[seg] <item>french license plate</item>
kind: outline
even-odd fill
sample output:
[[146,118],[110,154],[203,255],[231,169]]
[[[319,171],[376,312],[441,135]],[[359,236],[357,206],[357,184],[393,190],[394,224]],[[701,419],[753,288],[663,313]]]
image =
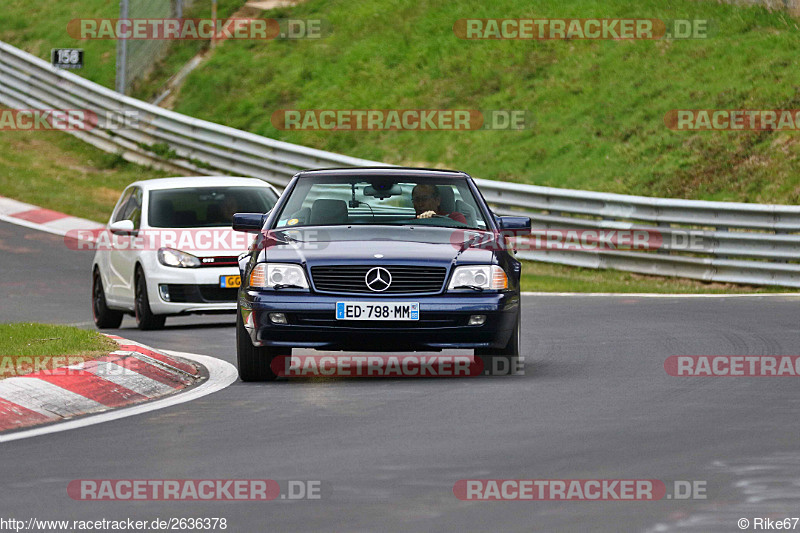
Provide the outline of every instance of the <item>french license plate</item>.
[[419,320],[419,302],[398,302],[382,304],[369,302],[337,302],[336,307],[336,318],[339,320]]
[[236,288],[240,287],[241,283],[241,275],[229,275],[227,276],[220,276],[220,288]]

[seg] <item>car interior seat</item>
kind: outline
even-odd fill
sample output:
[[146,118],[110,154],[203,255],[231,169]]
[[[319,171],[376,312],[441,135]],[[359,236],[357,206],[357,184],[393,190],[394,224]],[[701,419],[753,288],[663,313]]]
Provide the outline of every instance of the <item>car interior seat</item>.
[[452,187],[439,185],[437,188],[439,192],[440,198],[440,211],[448,214],[457,211],[455,201],[455,195]]
[[295,212],[289,217],[289,221],[296,219],[298,224],[304,225],[309,223],[311,211],[311,208],[305,207]]
[[467,203],[462,200],[455,200],[455,210],[461,213],[465,216],[467,225],[470,227],[476,227],[477,223],[477,219],[475,211],[473,207]]
[[343,200],[331,199],[316,199],[312,205],[309,220],[309,225],[325,225],[346,224],[348,221],[347,203]]

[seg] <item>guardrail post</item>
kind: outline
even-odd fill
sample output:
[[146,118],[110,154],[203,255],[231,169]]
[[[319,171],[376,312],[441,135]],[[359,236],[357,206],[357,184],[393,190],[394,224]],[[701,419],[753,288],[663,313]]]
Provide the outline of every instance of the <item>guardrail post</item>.
[[[671,255],[671,250],[667,247],[663,247],[663,232],[662,234],[662,246],[657,249],[656,253],[663,255]],[[671,225],[668,223],[662,221],[658,223],[658,227],[661,228],[671,229]]]
[[[716,227],[715,226],[714,231],[719,232],[729,232],[729,228],[727,227]],[[719,254],[721,255],[717,255],[718,258],[723,259],[727,259],[730,257],[727,255],[723,255]]]
[[[127,39],[117,39],[116,73],[115,86],[116,91],[122,94],[126,94],[127,76]],[[120,19],[125,19],[129,18],[129,7],[128,0],[120,0]]]

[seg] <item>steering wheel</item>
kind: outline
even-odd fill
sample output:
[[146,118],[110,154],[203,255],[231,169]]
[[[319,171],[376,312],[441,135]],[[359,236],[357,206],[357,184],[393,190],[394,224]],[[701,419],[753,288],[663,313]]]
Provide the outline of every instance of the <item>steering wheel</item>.
[[[423,217],[419,216],[419,215],[415,217],[415,219],[420,220],[422,220],[436,217],[439,218],[449,218],[448,216],[442,215],[441,215],[434,213],[434,214],[428,217]],[[420,213],[423,214],[425,213]]]

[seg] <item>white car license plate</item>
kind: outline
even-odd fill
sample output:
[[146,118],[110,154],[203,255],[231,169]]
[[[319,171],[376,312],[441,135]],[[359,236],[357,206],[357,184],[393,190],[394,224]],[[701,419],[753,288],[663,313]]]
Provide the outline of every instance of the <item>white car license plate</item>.
[[339,320],[419,320],[419,302],[396,302],[383,304],[368,302],[337,302],[336,307],[336,318]]
[[225,276],[220,276],[220,288],[236,288],[240,287],[241,283],[241,279],[240,275],[229,275]]

